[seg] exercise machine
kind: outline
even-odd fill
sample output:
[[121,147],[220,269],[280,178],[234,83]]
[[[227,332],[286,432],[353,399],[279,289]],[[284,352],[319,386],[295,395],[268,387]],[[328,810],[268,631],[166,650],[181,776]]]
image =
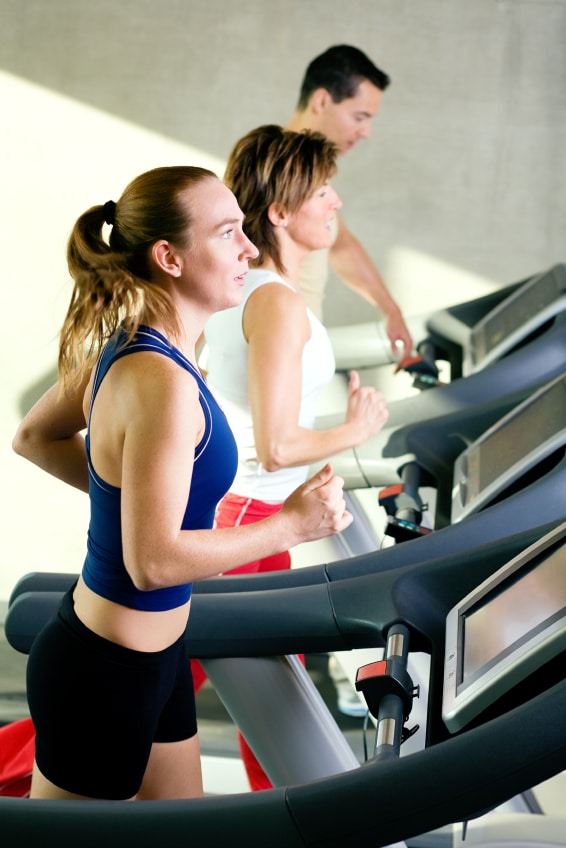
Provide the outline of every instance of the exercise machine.
[[[26,806],[25,845],[44,837],[45,828],[64,845],[79,839],[86,845],[122,841],[135,832],[137,845],[152,844],[166,833],[168,844],[185,843],[188,835],[214,845],[230,840],[252,845],[341,845],[368,837],[377,846],[412,837],[473,816],[522,792],[564,768],[564,684],[562,679],[535,689],[506,712],[452,733],[438,714],[439,658],[443,644],[439,622],[452,606],[500,568],[564,519],[564,461],[558,457],[550,469],[539,467],[526,486],[524,480],[455,523],[378,553],[372,552],[343,561],[284,574],[248,575],[204,582],[196,588],[189,635],[191,652],[202,659],[215,686],[240,726],[254,697],[255,672],[246,682],[229,658],[253,662],[258,654],[265,668],[280,669],[266,679],[289,689],[306,728],[318,742],[314,755],[297,743],[294,755],[298,774],[289,776],[272,751],[286,741],[283,700],[281,714],[273,713],[263,762],[279,787],[266,793],[191,802],[152,802],[150,810],[120,811],[123,806],[96,802],[69,804],[13,801],[0,805],[7,832],[15,840],[23,802]],[[360,767],[335,740],[335,729],[325,721],[300,668],[282,654],[385,646],[387,664],[390,638],[406,640],[407,634],[389,631],[399,620],[408,631],[410,650],[431,653],[431,680],[428,698],[427,745],[423,750],[399,758],[380,755]],[[18,650],[26,650],[44,615],[49,615],[73,576],[36,574],[22,580],[13,592],[5,632]],[[539,374],[529,389],[564,371],[564,329],[559,314],[535,339],[487,368],[495,368],[534,344],[541,355],[557,353],[559,361]],[[502,762],[514,746],[509,720],[516,735],[526,722],[540,747],[530,737],[521,751],[522,759]],[[506,404],[492,408],[494,419],[503,408],[506,415],[529,395],[523,386],[508,393]],[[466,383],[473,375],[423,393],[422,397]],[[465,761],[467,774],[450,773],[450,766]],[[458,413],[478,405],[470,398],[456,407]],[[400,444],[410,447],[409,428],[403,432]],[[542,663],[556,674],[556,657]],[[411,422],[421,427],[427,416],[417,414]],[[254,740],[259,750],[265,742],[265,731]],[[85,834],[83,818],[88,810],[90,832]],[[407,790],[419,808],[411,813]],[[401,699],[404,713],[409,697],[405,689]],[[487,748],[496,761],[481,759]],[[334,753],[326,759],[323,752],[325,743]],[[305,774],[313,761],[319,773]],[[391,452],[394,462],[408,454]],[[449,467],[452,455],[439,457]],[[429,775],[439,774],[434,789]],[[450,414],[444,406],[437,418]],[[373,485],[366,472],[364,485]],[[302,724],[294,714],[293,727]],[[383,801],[376,813],[376,798]]]
[[[494,837],[483,814],[563,770],[566,763],[566,684],[563,673],[566,626],[565,568],[566,558],[566,526],[564,522],[518,534],[497,544],[473,546],[464,557],[451,555],[335,580],[330,566],[314,567],[319,581],[300,586],[300,571],[263,575],[273,586],[256,592],[201,594],[195,602],[188,638],[213,675],[215,663],[227,663],[226,652],[239,657],[264,656],[267,663],[283,664],[270,654],[386,645],[385,659],[359,671],[358,683],[378,721],[373,755],[362,765],[300,783],[291,783],[260,793],[170,802],[46,802],[0,798],[3,837],[33,848],[43,843],[46,833],[61,846],[135,843],[142,848],[163,839],[173,848],[191,840],[211,846],[233,844],[285,846],[341,846],[367,842],[380,847],[402,839],[416,845],[453,845],[455,823],[465,823],[471,844],[493,844]],[[426,650],[431,656],[426,749],[413,754],[397,756],[416,695],[405,668],[408,650]],[[531,845],[564,845],[564,817],[521,815],[522,837]],[[489,616],[501,629],[483,640],[482,653],[470,658],[465,640],[469,629],[478,632],[475,616]],[[520,630],[514,614],[517,595],[530,598],[531,620]],[[275,713],[269,726],[278,749],[286,744]],[[294,716],[295,733],[312,731],[317,725],[302,726],[303,711]],[[481,815],[481,839],[474,838],[474,819]],[[238,691],[233,702],[226,701],[238,722]],[[533,581],[542,603],[533,602]],[[465,696],[471,680],[474,684],[473,697]],[[507,636],[507,622],[514,624],[514,634]],[[277,770],[277,757],[269,765]]]
[[[455,426],[473,416],[480,427],[485,428],[530,395],[536,389],[566,371],[566,265],[560,263],[546,272],[487,296],[432,314],[421,321],[421,347],[427,350],[427,360],[433,365],[442,359],[449,362],[452,379],[446,384],[437,384],[414,395],[396,400],[389,404],[390,419],[380,432],[361,446],[333,457],[334,464],[352,490],[393,485],[400,482],[399,469],[413,459],[417,440],[424,442],[437,423]],[[375,345],[376,333],[374,324],[330,330],[343,389],[340,405],[344,409],[347,392],[347,371],[351,368],[368,369],[379,362],[383,365],[383,351]],[[325,427],[336,423],[340,417],[333,413],[320,415],[316,426]]]
[[[475,373],[504,357],[537,336],[546,333],[566,306],[566,263],[558,263],[550,268],[526,279],[498,289],[490,294],[457,304],[451,307],[408,319],[413,338],[419,339],[420,358],[425,360],[421,369],[413,366],[413,357],[407,361],[409,374],[434,376],[436,359],[449,363],[451,380]],[[353,368],[362,370],[395,363],[403,370],[403,363],[394,358],[382,321],[329,328],[338,371],[346,371]],[[434,379],[422,380],[421,388],[434,385]]]

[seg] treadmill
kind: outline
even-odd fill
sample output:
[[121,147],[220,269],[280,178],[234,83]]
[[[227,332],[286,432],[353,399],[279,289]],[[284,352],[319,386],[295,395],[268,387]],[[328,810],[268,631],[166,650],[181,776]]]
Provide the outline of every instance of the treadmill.
[[[293,572],[267,574],[275,586],[253,592],[201,595],[191,618],[190,644],[197,646],[211,673],[228,650],[237,657],[343,647],[385,645],[385,657],[360,669],[357,683],[377,721],[375,742],[366,762],[258,793],[168,802],[42,801],[0,798],[1,831],[7,844],[42,845],[46,834],[61,847],[79,843],[86,846],[135,844],[144,848],[164,839],[171,848],[188,844],[227,845],[342,848],[353,844],[389,845],[403,839],[408,846],[455,846],[464,830],[471,845],[508,845],[513,827],[530,846],[564,845],[564,817],[525,815],[509,818],[504,832],[484,814],[566,767],[566,684],[563,673],[566,643],[566,521],[526,531],[498,543],[475,545],[462,557],[454,554],[334,580],[331,566],[312,567],[319,579],[304,587]],[[426,650],[431,656],[426,749],[398,756],[410,723],[413,702],[418,696],[406,667],[410,650]],[[284,680],[295,678],[294,733],[303,734],[307,749],[311,732],[322,742],[326,734],[302,708],[301,685],[304,668],[288,669]],[[279,751],[289,742],[275,712],[269,729]],[[529,609],[528,620],[516,622],[516,605]],[[323,745],[311,755],[315,763],[326,758]],[[238,720],[238,691],[231,707]],[[266,657],[267,662],[282,665],[287,660]],[[277,771],[277,757],[270,766]]]
[[[422,323],[420,348],[425,348],[428,363],[445,360],[450,364],[451,381],[444,385],[430,381],[428,389],[389,404],[389,420],[381,431],[358,448],[346,451],[333,458],[333,462],[351,490],[393,485],[400,482],[399,469],[414,457],[415,439],[410,438],[417,426],[446,421],[457,424],[473,415],[480,429],[488,426],[542,385],[566,371],[566,264],[558,264],[545,272],[484,297],[429,315]],[[334,328],[330,332],[343,385],[344,403],[347,396],[347,370],[358,367],[363,375],[381,357],[373,324]],[[316,425],[325,428],[342,420],[337,414],[320,414]],[[423,439],[431,431],[420,430]]]
[[[494,292],[426,315],[407,318],[414,338],[420,339],[418,347],[424,348],[425,357],[445,360],[449,364],[452,380],[475,373],[507,355],[530,339],[545,332],[566,307],[566,263],[559,263],[526,279],[501,288]],[[377,321],[329,328],[338,370],[367,369],[395,362],[383,322]]]
[[[333,592],[359,581],[356,590],[365,594],[367,581],[378,580],[380,594],[389,597],[383,602],[395,605],[409,586],[408,596],[414,601],[419,584],[428,598],[428,578],[439,566],[444,575],[443,582],[455,589],[473,588],[481,577],[501,566],[503,559],[518,552],[518,546],[538,541],[541,533],[565,518],[563,500],[565,468],[559,444],[554,452],[552,468],[537,466],[531,480],[505,487],[492,502],[486,502],[461,520],[392,548],[357,556],[350,560],[307,568],[286,574],[248,575],[204,581],[196,587],[189,639],[192,653],[202,659],[216,687],[240,725],[253,697],[254,675],[241,687],[242,676],[232,679],[224,670],[228,644],[232,656],[247,659],[262,655],[267,663],[286,669],[274,675],[274,680],[289,679],[295,692],[306,686],[300,669],[293,668],[290,658],[273,659],[274,654],[304,651],[341,650],[374,645],[377,649],[387,645],[388,637],[385,627],[370,627],[361,602],[358,613],[352,613],[352,624],[336,626],[340,619]],[[39,573],[23,578],[13,592],[6,628],[9,641],[20,650],[25,650],[45,615],[51,614],[58,595],[74,577],[67,575],[45,575]],[[319,747],[315,760],[322,772],[309,779],[326,783],[327,775],[361,771],[343,751],[326,760]],[[280,639],[281,609],[287,608],[288,591],[299,593],[292,600],[296,631],[287,634],[283,644]],[[545,338],[546,351],[562,353],[564,348],[564,330],[560,333],[546,331],[538,338]],[[327,624],[315,601],[320,594],[331,599],[333,623],[331,635],[326,632]],[[433,440],[429,454],[437,459],[437,467],[450,465],[449,458],[439,451]],[[296,776],[280,785],[302,783],[307,763],[304,756]],[[412,634],[411,650],[429,650],[428,641]],[[232,705],[224,690],[244,691],[243,708],[237,705],[239,694],[235,692]],[[393,839],[405,838],[385,829],[385,842],[375,840],[372,844],[385,844]],[[439,722],[435,717],[426,734],[439,733]],[[230,613],[235,603],[239,611],[237,623],[230,623]],[[463,579],[462,565],[464,561],[472,582],[467,585]],[[311,720],[304,725],[314,731],[318,718],[315,710]],[[405,583],[403,577],[409,573],[422,575],[412,587],[412,577]],[[260,641],[255,634],[258,620],[265,625]],[[308,692],[297,701],[304,706],[310,704],[311,696]],[[412,449],[413,444],[406,430],[403,434],[404,445]],[[334,739],[332,727],[323,731],[324,740]],[[260,608],[268,610],[267,619],[258,618]],[[315,844],[309,841],[285,842],[280,844]],[[532,770],[530,785],[540,780]],[[551,330],[556,329],[558,319],[552,319]],[[333,841],[320,841],[316,844],[341,844]],[[218,613],[225,624],[218,628]],[[274,724],[284,726],[281,715]],[[269,843],[278,845],[271,832]],[[561,374],[564,370],[563,365],[554,366]],[[427,473],[432,474],[434,469],[424,466]],[[510,410],[516,406],[507,398]],[[413,461],[417,455],[410,451],[409,456]],[[438,674],[434,666],[430,674]],[[512,792],[526,789],[527,785]]]

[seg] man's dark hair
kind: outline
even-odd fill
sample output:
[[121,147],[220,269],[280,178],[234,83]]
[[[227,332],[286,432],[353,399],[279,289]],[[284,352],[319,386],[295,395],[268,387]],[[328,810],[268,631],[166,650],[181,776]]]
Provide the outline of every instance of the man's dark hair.
[[390,77],[381,70],[359,49],[348,45],[339,45],[331,47],[311,61],[306,71],[301,88],[298,104],[299,109],[305,109],[313,92],[320,88],[326,89],[336,103],[348,98],[354,97],[361,81],[367,80],[381,90],[385,90],[390,83]]

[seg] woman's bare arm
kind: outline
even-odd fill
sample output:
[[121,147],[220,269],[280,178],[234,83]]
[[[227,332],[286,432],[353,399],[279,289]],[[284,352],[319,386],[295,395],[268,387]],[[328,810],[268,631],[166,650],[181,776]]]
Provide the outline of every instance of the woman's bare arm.
[[85,492],[88,492],[88,476],[83,431],[86,425],[83,409],[83,399],[87,378],[82,386],[71,394],[61,392],[58,383],[50,388],[36,403],[23,419],[14,437],[12,445],[15,452],[59,479]]
[[[322,538],[344,529],[352,520],[344,505],[341,479],[332,476],[332,470],[327,467],[292,495],[279,513],[258,523],[234,528],[207,530],[180,530],[193,472],[194,447],[200,438],[202,416],[195,379],[163,357],[156,357],[155,367],[145,371],[143,380],[139,374],[132,374],[132,391],[120,403],[127,403],[122,458],[122,522],[124,561],[135,585],[142,590],[168,586],[214,575],[250,561],[279,552],[301,542]],[[141,355],[125,358],[131,368],[143,368]]]
[[248,383],[256,449],[259,460],[267,471],[317,462],[363,442],[380,429],[387,419],[387,410],[381,394],[370,387],[361,387],[356,373],[350,381],[348,406],[343,424],[324,430],[317,430],[299,426],[302,383],[302,354],[311,332],[303,297],[280,284],[275,283],[262,286],[249,297],[244,313],[243,328],[249,346],[248,363]]

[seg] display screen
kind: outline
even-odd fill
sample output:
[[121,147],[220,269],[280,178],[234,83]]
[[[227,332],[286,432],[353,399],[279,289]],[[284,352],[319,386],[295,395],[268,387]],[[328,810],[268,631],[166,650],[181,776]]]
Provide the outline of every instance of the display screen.
[[460,684],[464,687],[492,666],[531,640],[566,612],[566,546],[561,545],[558,549],[542,558],[537,562],[528,564],[528,570],[520,570],[501,583],[489,594],[462,614],[461,621],[461,640],[463,647],[459,677]]
[[550,664],[556,670],[554,661],[566,653],[566,521],[512,559],[449,610],[446,619],[442,719],[451,732],[459,731],[506,695],[513,701],[513,690],[533,678]]
[[492,349],[500,345],[508,337],[554,300],[560,295],[560,289],[554,273],[548,273],[531,281],[506,300],[504,305],[496,308],[491,315],[486,316],[483,322],[472,335],[472,347],[473,361],[477,363],[482,361]]
[[502,490],[564,443],[566,431],[566,376],[557,379],[491,427],[475,442],[460,455],[454,466],[454,485],[452,499],[452,521],[462,518],[462,511],[474,504],[476,509]]
[[479,478],[479,486],[481,491],[499,477],[502,471],[510,468],[564,428],[566,424],[566,380],[562,379],[536,398],[534,402],[525,406],[517,416],[512,416],[505,422],[504,426],[480,443]]

